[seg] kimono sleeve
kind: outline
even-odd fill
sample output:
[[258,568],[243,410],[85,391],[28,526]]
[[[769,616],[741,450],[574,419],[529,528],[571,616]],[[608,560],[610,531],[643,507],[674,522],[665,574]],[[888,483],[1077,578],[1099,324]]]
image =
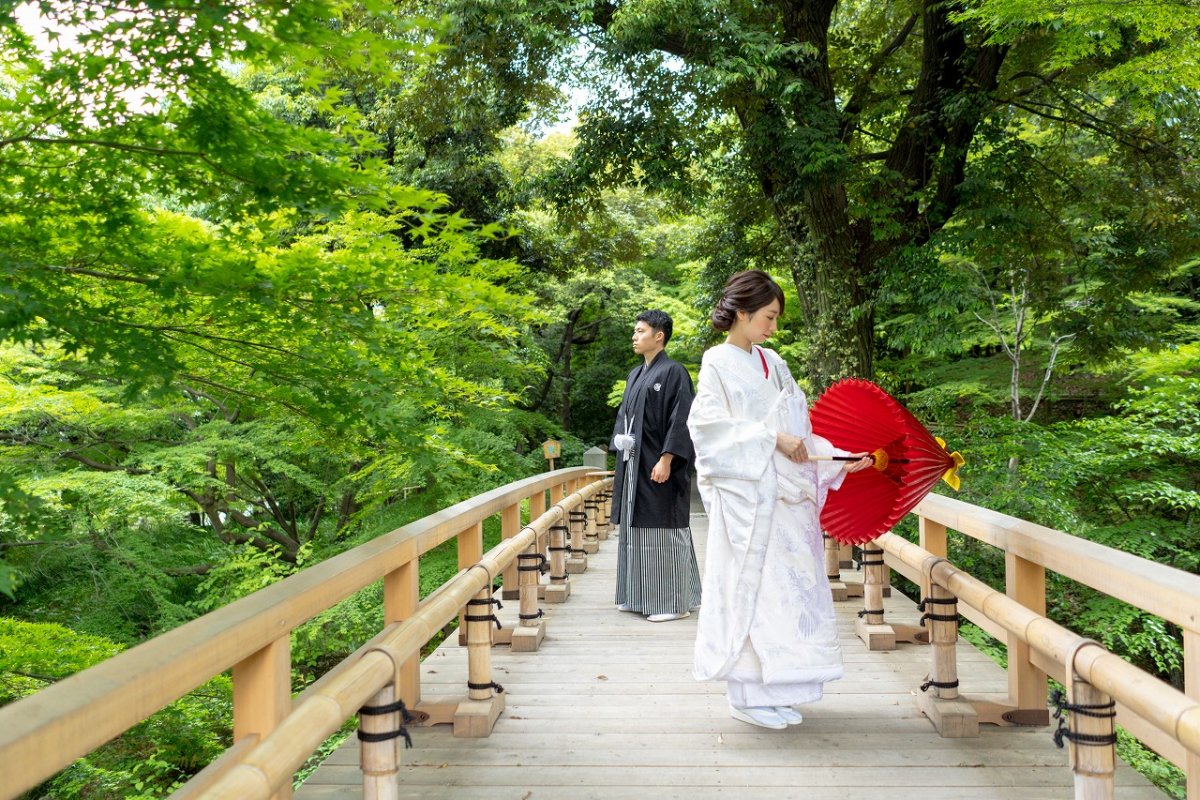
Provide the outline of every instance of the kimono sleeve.
[[662,453],[670,453],[679,458],[689,460],[694,457],[694,449],[687,425],[693,400],[693,390],[691,380],[685,368],[674,363],[669,379],[670,397],[666,431],[663,440]]
[[[779,369],[784,392],[792,392],[798,398],[802,419],[800,423],[802,427],[801,434],[809,454],[825,456],[833,455],[842,456],[849,455],[849,451],[834,447],[831,442],[823,437],[813,433],[806,395],[796,382],[783,358],[772,352],[774,365]],[[818,507],[822,507],[828,491],[839,489],[845,477],[844,462],[830,461],[813,462],[816,468],[817,502]]]
[[776,443],[776,433],[761,421],[737,416],[723,382],[720,370],[706,361],[701,368],[698,391],[691,407],[688,425],[695,448],[697,472],[701,479],[729,478],[745,480],[756,480],[762,477],[771,463]]

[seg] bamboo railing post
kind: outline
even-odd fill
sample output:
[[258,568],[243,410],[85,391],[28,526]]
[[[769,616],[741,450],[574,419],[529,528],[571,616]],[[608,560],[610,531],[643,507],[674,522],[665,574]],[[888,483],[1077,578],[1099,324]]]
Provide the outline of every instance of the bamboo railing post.
[[1069,741],[1070,763],[1074,774],[1075,800],[1112,800],[1115,792],[1116,737],[1115,732],[1116,705],[1107,693],[1081,678],[1079,673],[1089,671],[1075,668],[1081,654],[1090,651],[1092,655],[1104,655],[1107,651],[1095,641],[1080,638],[1068,651],[1065,661],[1065,675],[1066,703],[1059,700],[1060,712],[1069,712],[1064,724],[1062,717],[1054,740],[1060,745],[1064,738]]
[[481,738],[489,736],[495,722],[505,705],[503,688],[492,681],[491,666],[492,626],[496,616],[490,611],[493,601],[490,583],[479,591],[468,604],[466,617],[468,658],[468,698],[457,707],[453,722],[453,733],[454,737]]
[[[1008,713],[1009,718],[1026,725],[1049,725],[1049,715],[1046,705],[1048,676],[1031,662],[1032,651],[1027,641],[1011,632],[1007,636],[1009,700],[1016,708]],[[1010,553],[1005,553],[1006,575],[1006,595],[1041,616],[1046,616],[1046,576],[1044,567]]]
[[[413,559],[384,576],[384,626],[401,622],[415,614],[419,607],[419,559]],[[420,655],[414,655],[399,666],[395,694],[411,709],[416,709],[421,700],[420,677]]]
[[549,550],[550,574],[549,583],[546,587],[544,600],[548,603],[564,603],[570,595],[569,573],[567,567],[567,557],[571,549],[566,540],[569,527],[560,523],[549,527]]
[[[919,539],[919,546],[933,555],[943,558],[948,558],[947,543],[947,530],[946,526],[921,515],[918,519]],[[930,589],[929,585],[922,585],[922,596],[927,596]]]
[[593,497],[583,501],[581,515],[578,520],[581,530],[580,537],[584,552],[590,555],[599,552],[599,543],[596,534],[596,526],[597,506]]
[[866,644],[868,650],[894,650],[896,645],[896,635],[894,629],[885,623],[884,616],[883,591],[887,567],[884,560],[884,552],[873,540],[862,547],[862,565],[864,577],[864,608],[858,612],[858,619],[855,626],[856,635]]
[[[232,667],[233,699],[233,737],[235,743],[253,734],[263,740],[290,712],[292,703],[291,692],[290,631],[242,661]],[[279,789],[273,796],[273,800],[289,800],[293,794],[289,785]]]
[[555,483],[549,488],[550,501],[551,505],[559,503],[562,499],[564,497],[563,484],[559,483]]
[[[1200,701],[1200,632],[1185,627],[1183,633],[1184,655],[1184,689],[1187,696]],[[1200,800],[1200,756],[1189,750],[1186,759],[1186,800]]]
[[535,544],[517,557],[520,602],[518,626],[514,630],[511,637],[511,649],[515,652],[530,652],[538,650],[545,635],[544,613],[539,607],[538,598],[539,578],[546,571],[547,561],[544,554],[537,552]]
[[[547,502],[545,490],[537,492],[530,496],[529,501],[529,520],[531,523],[546,513],[547,507]],[[543,533],[538,535],[537,548],[538,552],[547,553],[548,536]]]
[[833,539],[823,532],[824,558],[824,565],[827,578],[830,584],[833,602],[842,602],[848,599],[846,584],[842,581],[840,571],[839,545],[837,541]]
[[[483,523],[479,522],[461,531],[456,537],[457,555],[457,561],[459,569],[465,569],[477,563],[481,559],[483,551],[482,543]],[[458,640],[460,645],[467,645],[467,640],[465,621],[466,609],[459,616]]]
[[596,531],[598,540],[602,541],[606,541],[609,537],[611,526],[610,520],[611,516],[611,510],[609,504],[609,499],[611,495],[607,487],[598,491],[594,497],[597,508]]
[[[501,513],[501,540],[510,539],[521,530],[520,511],[520,504],[516,503],[503,509]],[[504,569],[501,593],[502,599],[516,599],[519,595],[519,582],[515,562]]]
[[398,776],[400,732],[404,730],[400,710],[377,713],[382,709],[396,707],[396,693],[394,684],[389,683],[373,696],[368,706],[360,710],[360,765],[363,783],[363,800],[397,800],[399,796]]
[[567,563],[567,572],[571,574],[577,574],[585,572],[588,566],[588,561],[584,543],[584,530],[586,514],[582,510],[572,510],[567,512],[569,536],[569,555]]
[[[547,506],[546,492],[542,490],[529,497],[529,522],[531,523],[546,513]],[[544,555],[549,563],[550,554],[548,549],[549,545],[549,531],[544,529],[539,529],[535,543],[535,551]],[[547,586],[546,581],[540,581],[537,589],[539,600],[544,600]]]
[[839,544],[839,565],[841,569],[852,569],[854,566],[853,553],[854,545],[846,544]]
[[950,591],[933,580],[930,574],[933,565],[941,561],[930,559],[930,570],[925,571],[931,588],[920,603],[924,611],[922,622],[928,629],[932,656],[929,679],[920,686],[921,693],[918,697],[918,706],[933,723],[941,736],[945,738],[975,737],[979,735],[978,716],[973,706],[967,702],[959,702],[959,684],[956,659],[958,628],[957,599]]

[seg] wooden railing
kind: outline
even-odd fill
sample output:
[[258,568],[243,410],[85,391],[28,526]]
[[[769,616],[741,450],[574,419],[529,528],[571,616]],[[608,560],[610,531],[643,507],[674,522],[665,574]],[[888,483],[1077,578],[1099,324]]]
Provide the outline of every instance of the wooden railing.
[[[544,540],[546,529],[611,484],[587,468],[568,468],[509,484],[435,513],[339,555],[97,665],[0,710],[0,798],[15,797],[219,674],[232,669],[234,746],[178,793],[182,797],[290,797],[292,772],[328,736],[372,697],[382,706],[398,695],[413,708],[420,702],[419,649],[474,597],[490,591],[494,577],[507,571],[505,589],[516,588],[514,560]],[[384,589],[384,631],[295,699],[291,692],[290,636],[294,628],[382,578]],[[418,601],[419,556],[453,538],[457,539],[460,574],[424,601]],[[483,520],[500,515],[502,542],[485,556],[482,551]],[[531,525],[521,528],[521,505],[527,501]]]
[[[880,592],[888,566],[918,585],[927,599],[928,635],[932,641],[931,684],[922,696],[922,707],[944,735],[967,736],[978,722],[1030,724],[1046,716],[1047,675],[1099,706],[1115,700],[1115,717],[1074,713],[1072,721],[1087,735],[1106,737],[1114,721],[1187,774],[1187,800],[1200,800],[1200,577],[1062,532],[942,496],[930,495],[913,512],[919,519],[920,546],[888,533],[864,547],[864,563],[881,549],[887,565],[864,570],[866,611],[881,608]],[[1184,693],[1135,667],[1097,644],[1045,618],[1047,569],[1176,624],[1183,630]],[[935,617],[961,615],[1007,645],[1009,686],[1008,702],[964,702],[956,686],[937,686],[958,683],[952,648],[957,626]],[[996,591],[953,566],[947,543],[950,529],[1003,550],[1006,564],[1005,593]],[[1096,761],[1103,748],[1073,747],[1077,798],[1112,796],[1111,769]]]
[[[536,606],[536,583],[518,586],[515,563],[554,551],[552,573],[566,578],[565,529],[579,558],[601,515],[594,501],[612,482],[575,467],[510,484],[434,514],[306,570],[0,710],[0,797],[13,798],[218,674],[232,669],[234,685],[234,746],[177,793],[178,797],[287,798],[295,769],[333,732],[363,707],[388,707],[399,697],[411,708],[432,707],[420,697],[419,648],[470,602],[489,605],[493,578],[505,574],[504,596],[521,596],[523,616]],[[888,533],[865,549],[864,627],[882,627],[882,592],[889,566],[919,585],[929,605],[922,638],[931,644],[930,681],[919,695],[921,706],[945,736],[973,736],[980,722],[1045,723],[1047,675],[1068,685],[1072,704],[1102,708],[1113,701],[1116,713],[1073,713],[1071,734],[1108,742],[1116,722],[1186,772],[1188,800],[1200,799],[1200,577],[1012,517],[940,496],[930,496],[913,511],[919,519],[920,546]],[[1183,629],[1185,692],[1181,692],[1045,617],[1047,569],[1168,620]],[[291,695],[290,635],[293,628],[381,578],[384,586],[384,630],[294,699]],[[1009,696],[1006,702],[974,699],[959,692],[955,649],[958,613],[1008,645]],[[465,623],[470,687],[456,707],[454,724],[487,729],[503,704],[490,690],[490,627],[485,618]],[[951,529],[1003,550],[1006,562],[1006,588],[1001,593],[954,567],[946,546]],[[1112,797],[1113,747],[1072,747],[1077,798]],[[419,556],[451,538],[457,539],[460,573],[423,601],[418,601]],[[364,797],[390,797],[396,792],[396,748],[391,740],[378,746],[363,742]],[[502,542],[486,554],[482,552],[482,522],[499,514]],[[401,724],[396,713],[363,718],[362,730],[393,731]],[[568,593],[562,583],[542,587],[547,603]],[[528,502],[529,524],[521,526],[521,507]]]

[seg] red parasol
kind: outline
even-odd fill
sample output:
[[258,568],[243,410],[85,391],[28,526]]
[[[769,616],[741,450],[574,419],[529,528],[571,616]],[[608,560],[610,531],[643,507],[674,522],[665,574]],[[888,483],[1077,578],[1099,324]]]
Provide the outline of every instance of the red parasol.
[[822,526],[830,536],[845,544],[864,543],[889,530],[926,496],[939,479],[943,479],[956,490],[960,487],[957,471],[965,462],[958,452],[948,452],[944,441],[931,435],[913,415],[880,387],[866,380],[852,378],[839,381],[830,387],[812,407],[811,416],[813,431],[837,447],[854,452],[872,452],[876,467],[847,475],[840,489],[830,493],[820,516]]

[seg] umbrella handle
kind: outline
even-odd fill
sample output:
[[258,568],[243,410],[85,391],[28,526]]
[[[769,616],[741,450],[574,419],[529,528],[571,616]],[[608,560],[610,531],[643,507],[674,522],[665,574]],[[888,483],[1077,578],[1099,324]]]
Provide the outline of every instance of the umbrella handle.
[[[873,465],[876,470],[881,471],[885,470],[890,463],[896,463],[905,464],[910,463],[910,459],[901,459],[889,458],[885,452],[877,449],[874,453],[867,456],[873,460]],[[851,462],[859,460],[859,457],[851,456],[821,455],[810,455],[807,460],[812,461],[846,461]]]

